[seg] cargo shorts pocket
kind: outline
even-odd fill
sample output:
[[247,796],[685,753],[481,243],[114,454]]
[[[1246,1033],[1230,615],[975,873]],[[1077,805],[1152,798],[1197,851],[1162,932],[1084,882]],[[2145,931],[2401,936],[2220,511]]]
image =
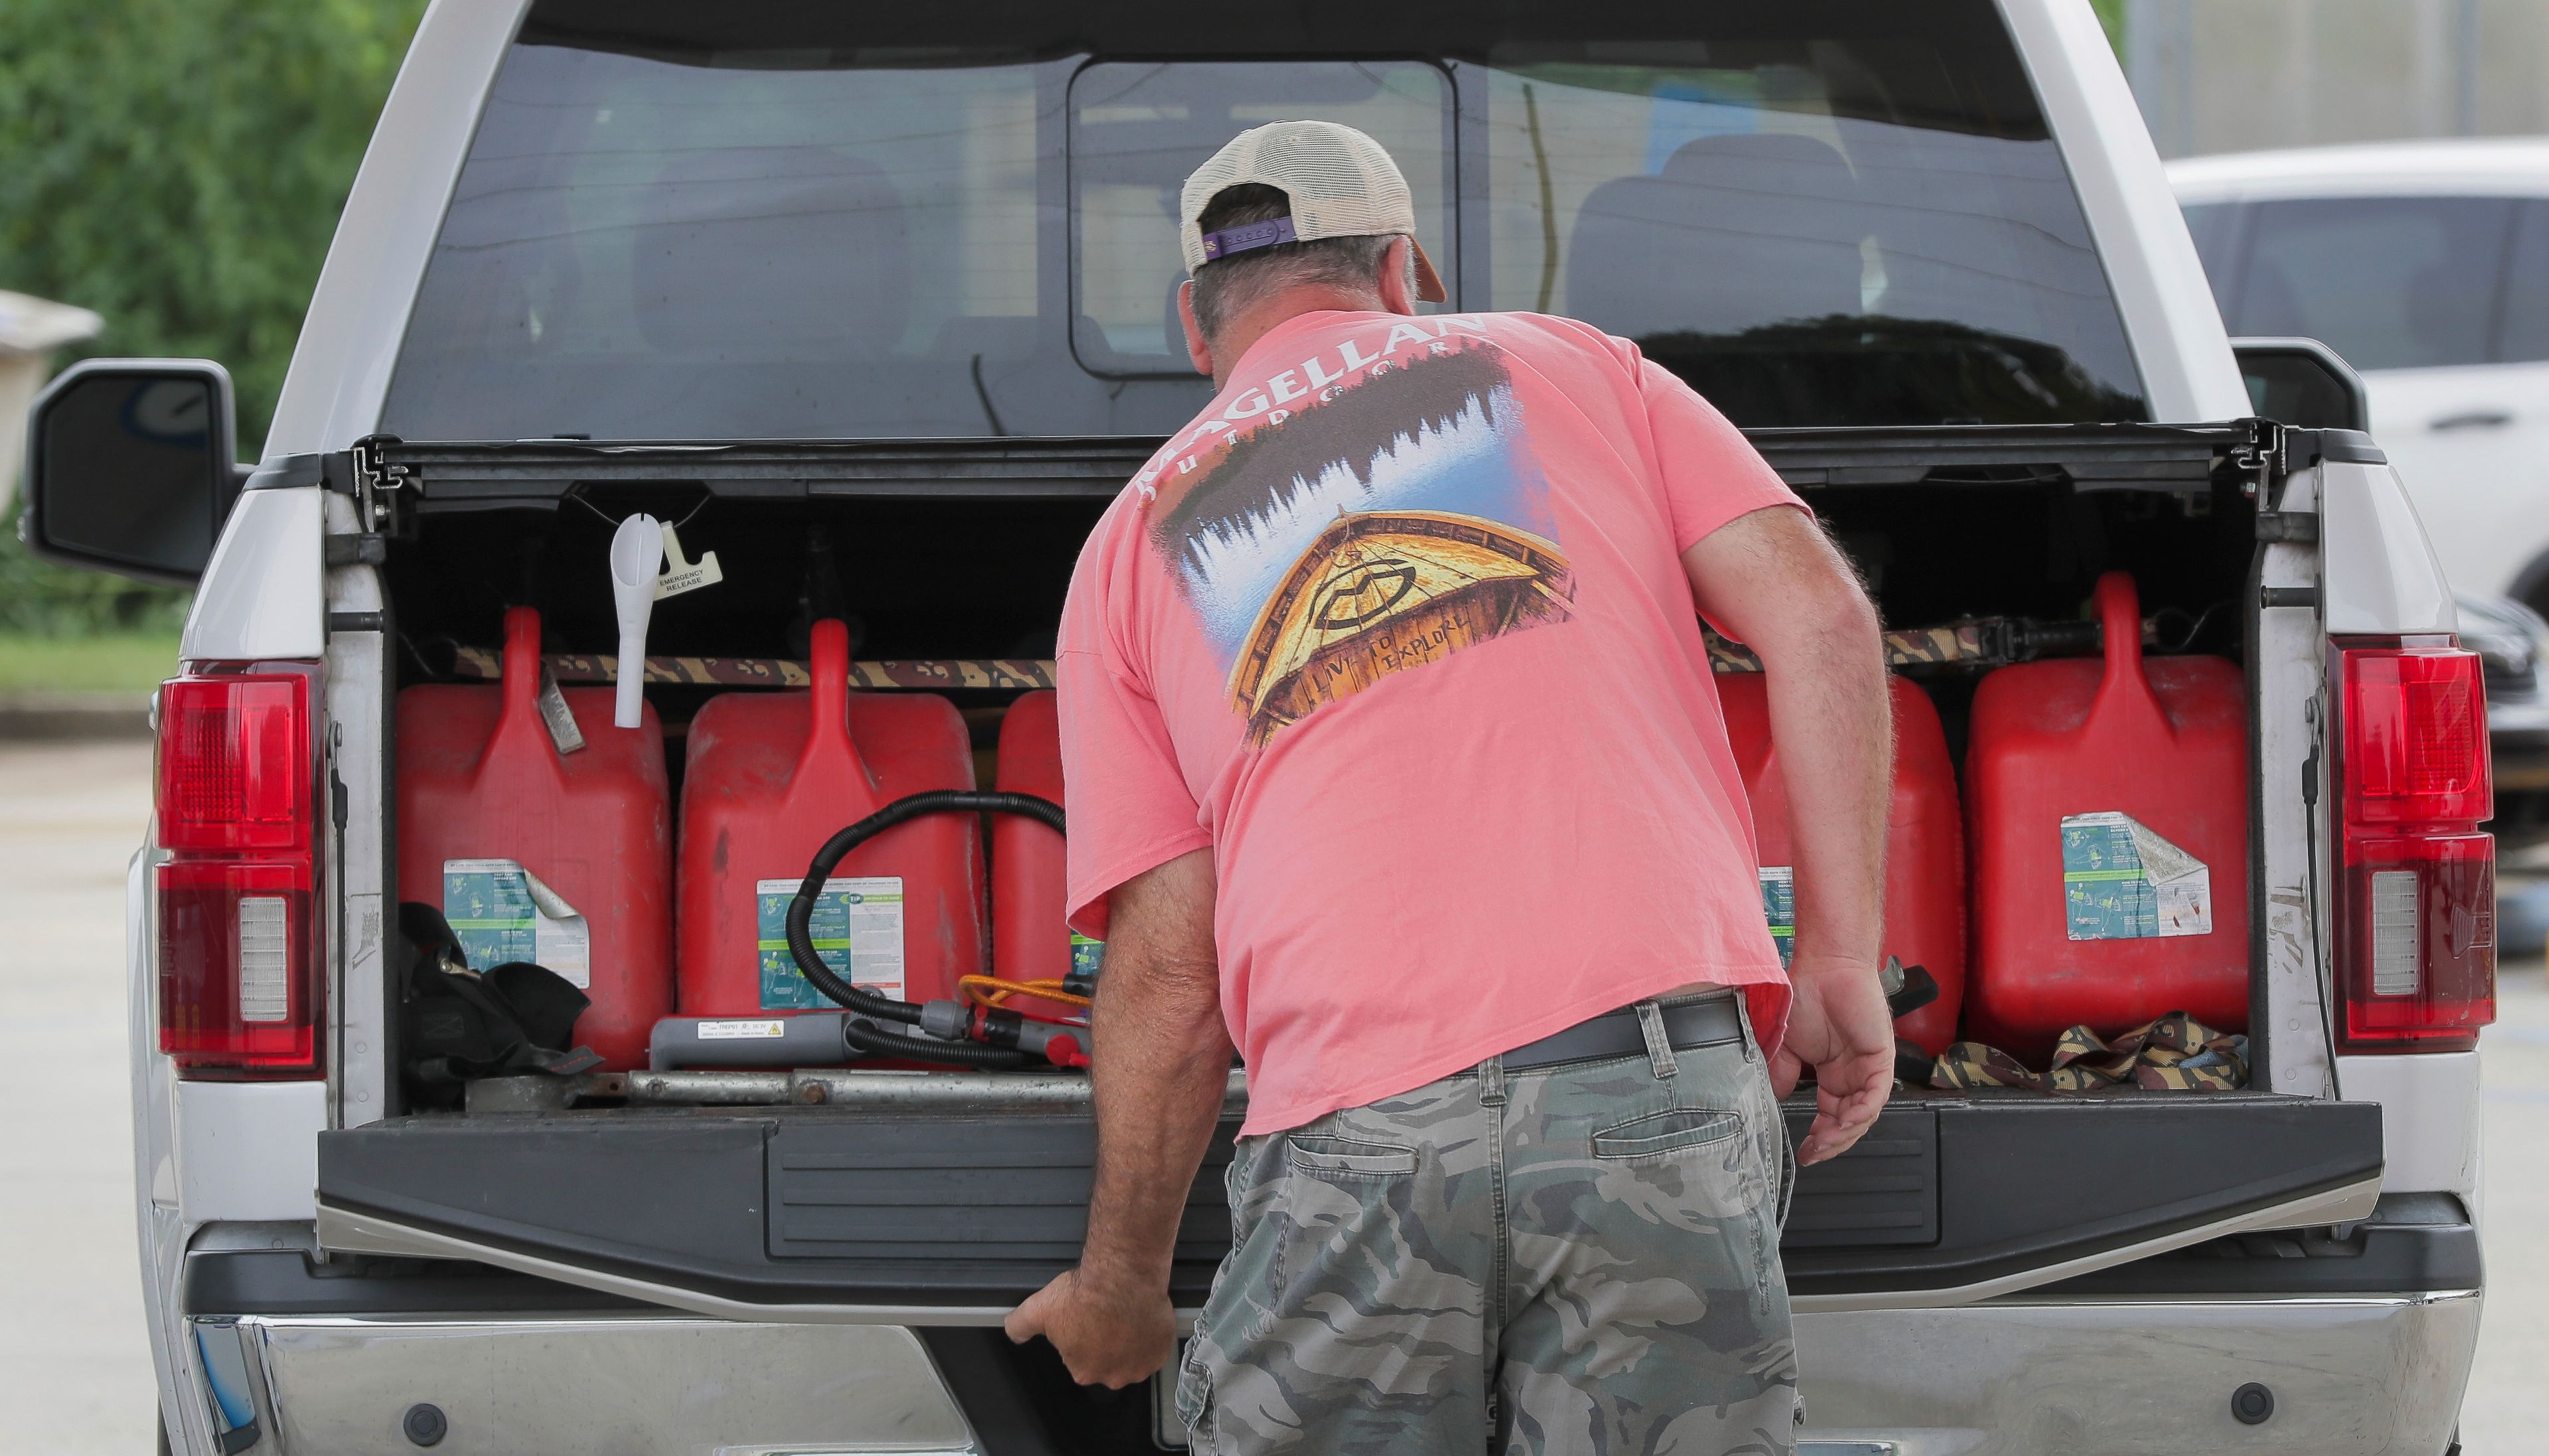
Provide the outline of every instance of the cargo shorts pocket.
[[1639,1161],[1731,1141],[1743,1135],[1745,1123],[1740,1112],[1701,1108],[1675,1108],[1637,1118],[1594,1135],[1591,1147],[1596,1158],[1626,1161]]
[[1634,1185],[1646,1188],[1652,1212],[1668,1223],[1687,1228],[1718,1221],[1748,1219],[1763,1207],[1770,1193],[1756,1131],[1761,1123],[1746,1111],[1721,1107],[1687,1106],[1647,1113],[1600,1131],[1590,1139],[1594,1165],[1609,1170],[1623,1188]]
[[1189,1432],[1190,1449],[1197,1453],[1211,1453],[1215,1444],[1206,1428],[1209,1420],[1213,1385],[1210,1373],[1202,1364],[1204,1340],[1199,1332],[1188,1344],[1184,1358],[1180,1364],[1175,1393],[1175,1410],[1177,1416]]
[[1405,1177],[1415,1173],[1418,1158],[1413,1148],[1364,1140],[1335,1135],[1302,1133],[1287,1138],[1286,1156],[1291,1169],[1314,1177]]

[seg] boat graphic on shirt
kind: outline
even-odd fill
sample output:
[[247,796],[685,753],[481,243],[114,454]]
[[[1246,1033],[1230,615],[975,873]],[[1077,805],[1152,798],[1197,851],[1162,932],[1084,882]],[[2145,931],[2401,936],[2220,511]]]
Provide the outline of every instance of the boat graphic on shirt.
[[1296,410],[1267,408],[1263,424],[1182,459],[1159,492],[1149,531],[1227,672],[1232,705],[1248,719],[1249,743],[1260,747],[1284,726],[1384,680],[1509,633],[1566,619],[1573,596],[1573,576],[1555,536],[1547,482],[1529,448],[1503,352],[1481,341],[1437,339],[1422,353],[1392,357],[1335,378]]

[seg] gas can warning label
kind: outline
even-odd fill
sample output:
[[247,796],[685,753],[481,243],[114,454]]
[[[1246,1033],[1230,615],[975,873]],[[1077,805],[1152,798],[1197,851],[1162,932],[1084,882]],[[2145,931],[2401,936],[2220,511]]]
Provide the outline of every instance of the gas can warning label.
[[[814,950],[824,965],[857,986],[897,1000],[905,995],[904,917],[903,881],[899,876],[827,879],[813,911],[809,927]],[[833,1006],[797,968],[786,942],[788,909],[802,881],[794,879],[764,879],[756,882],[760,1001],[763,1010],[822,1009]]]
[[1792,866],[1764,866],[1759,869],[1759,881],[1763,908],[1783,968],[1791,967],[1795,943],[1794,871]]
[[1104,943],[1073,932],[1070,937],[1071,956],[1070,976],[1076,979],[1094,980],[1103,964]]
[[2210,934],[2213,928],[2209,866],[2127,815],[2115,811],[2063,817],[2060,826],[2067,938],[2072,941],[2180,937]]
[[516,960],[539,964],[585,990],[591,986],[590,931],[583,916],[518,862],[501,859],[446,860],[443,866],[443,911],[469,965],[480,972]]

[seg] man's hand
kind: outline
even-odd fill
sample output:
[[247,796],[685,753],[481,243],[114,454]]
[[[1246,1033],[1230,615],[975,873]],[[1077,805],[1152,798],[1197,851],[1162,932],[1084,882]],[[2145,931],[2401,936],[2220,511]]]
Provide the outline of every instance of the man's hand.
[[1167,1364],[1173,1351],[1178,1323],[1167,1291],[1135,1289],[1130,1282],[1092,1278],[1076,1268],[1062,1274],[1008,1315],[1003,1325],[1010,1339],[1020,1343],[1041,1334],[1055,1345],[1076,1383],[1120,1389],[1144,1380]]
[[1233,1050],[1220,1011],[1212,922],[1215,882],[1210,852],[1197,849],[1144,872],[1110,892],[1105,963],[1093,1011],[1091,1076],[1097,1146],[1086,1236],[1079,1267],[1060,1276],[1010,1314],[1003,1325],[1014,1342],[1042,1335],[1054,1344],[1076,1382],[1121,1388],[1145,1379],[1169,1360],[1176,1323],[1168,1290],[1178,1227],[1224,1099]]
[[1791,970],[1794,996],[1786,1037],[1771,1069],[1774,1087],[1783,1097],[1797,1085],[1804,1067],[1813,1066],[1817,1081],[1817,1116],[1798,1153],[1802,1163],[1819,1163],[1848,1149],[1871,1127],[1890,1096],[1894,1073],[1894,1027],[1874,965],[1839,960],[1811,964],[1802,954]]
[[1771,507],[1738,517],[1689,548],[1683,556],[1698,607],[1758,655],[1766,675],[1772,742],[1786,784],[1797,917],[1791,970],[1794,999],[1786,1040],[1770,1071],[1782,1097],[1810,1064],[1817,1072],[1819,1113],[1799,1154],[1809,1164],[1844,1152],[1873,1123],[1892,1089],[1894,1033],[1876,971],[1882,940],[1883,866],[1891,766],[1889,687],[1875,613],[1846,559],[1801,511]]

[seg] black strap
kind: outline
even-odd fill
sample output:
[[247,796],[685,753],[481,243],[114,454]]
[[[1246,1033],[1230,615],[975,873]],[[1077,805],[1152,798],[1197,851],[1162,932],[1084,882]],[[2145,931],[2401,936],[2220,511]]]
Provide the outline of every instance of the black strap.
[[401,932],[415,951],[401,1012],[402,1055],[413,1095],[428,1106],[452,1100],[464,1080],[482,1076],[532,1073],[571,1075],[600,1066],[601,1058],[588,1048],[572,1046],[574,1022],[591,1003],[585,993],[554,972],[530,962],[508,962],[471,975],[457,940],[438,910],[411,901],[400,908]]

